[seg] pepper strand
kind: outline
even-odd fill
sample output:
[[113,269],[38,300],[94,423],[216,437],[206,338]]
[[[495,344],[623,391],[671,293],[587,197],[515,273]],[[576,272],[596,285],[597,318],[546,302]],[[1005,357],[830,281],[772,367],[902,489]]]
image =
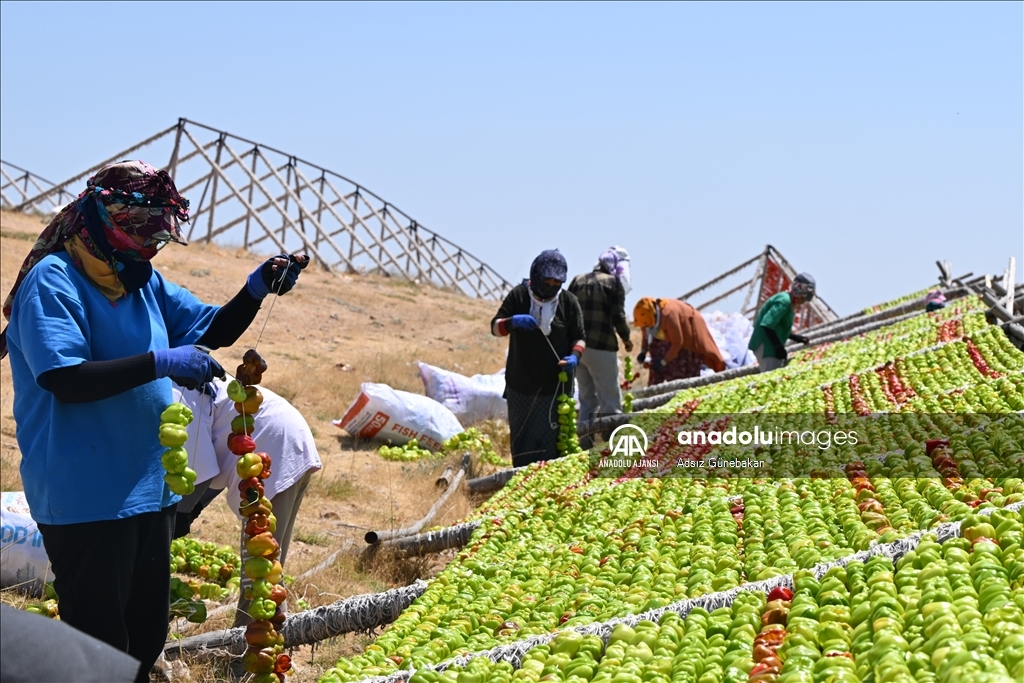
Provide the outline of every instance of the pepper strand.
[[250,599],[249,615],[255,620],[247,626],[245,634],[247,649],[243,657],[244,670],[253,674],[252,683],[284,683],[285,673],[291,669],[290,658],[284,651],[284,638],[278,629],[285,620],[285,614],[280,607],[288,595],[285,587],[280,583],[284,571],[278,558],[280,547],[274,536],[276,521],[270,501],[266,499],[262,482],[270,476],[272,461],[268,454],[256,451],[256,442],[251,438],[262,397],[257,386],[268,366],[253,349],[246,352],[233,380],[228,384],[227,392],[239,414],[232,422],[232,432],[229,438],[229,449],[239,457],[236,468],[241,479],[239,490],[241,496],[239,512],[244,519],[245,549],[249,556],[242,569],[252,583],[245,596]]
[[187,427],[193,420],[192,411],[185,404],[175,402],[169,405],[160,415],[159,441],[166,449],[161,456],[161,463],[166,472],[164,479],[172,493],[183,496],[191,494],[195,489],[196,472],[188,466],[188,455],[184,446],[188,438]]

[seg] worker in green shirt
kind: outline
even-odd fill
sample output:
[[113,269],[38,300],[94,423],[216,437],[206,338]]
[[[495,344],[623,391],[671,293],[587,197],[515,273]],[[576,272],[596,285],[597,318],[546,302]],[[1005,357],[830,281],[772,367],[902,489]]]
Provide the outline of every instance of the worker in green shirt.
[[800,273],[794,280],[788,292],[780,292],[770,297],[760,308],[754,322],[754,329],[748,347],[756,355],[761,373],[785,366],[787,359],[787,353],[784,340],[792,340],[805,344],[809,341],[807,337],[791,332],[796,308],[811,301],[815,294],[815,279],[808,274]]

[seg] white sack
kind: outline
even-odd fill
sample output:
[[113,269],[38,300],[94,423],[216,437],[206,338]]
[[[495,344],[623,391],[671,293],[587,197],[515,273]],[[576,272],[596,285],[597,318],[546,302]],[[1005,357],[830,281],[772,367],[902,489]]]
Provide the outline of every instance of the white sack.
[[49,563],[40,533],[35,522],[31,517],[30,510],[23,492],[2,492],[0,496],[0,587],[6,588],[18,586],[27,592],[39,593],[43,590],[43,581],[52,581],[54,577],[49,570]]
[[425,396],[396,390],[385,384],[363,383],[359,395],[340,420],[331,421],[334,425],[354,436],[367,439],[377,438],[389,441],[394,445],[403,445],[414,438],[421,447],[433,450],[440,450],[444,441],[464,430],[451,410],[432,399]]
[[420,374],[427,396],[450,409],[462,425],[468,426],[487,419],[500,419],[507,420],[507,405],[503,395],[505,387],[504,371],[491,375],[476,375],[469,377],[424,363],[418,362]]

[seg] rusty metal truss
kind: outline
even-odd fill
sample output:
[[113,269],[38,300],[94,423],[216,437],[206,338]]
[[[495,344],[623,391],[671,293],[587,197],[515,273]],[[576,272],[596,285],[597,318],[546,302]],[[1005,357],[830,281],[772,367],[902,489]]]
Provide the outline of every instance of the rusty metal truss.
[[[741,313],[752,320],[762,303],[771,295],[787,289],[797,272],[775,247],[767,245],[762,252],[707,282],[678,297],[702,311],[709,309],[713,305],[745,290]],[[801,329],[825,322],[834,320],[839,316],[817,295],[795,321],[794,329]],[[691,300],[695,295],[704,294],[700,303]]]
[[260,253],[303,252],[331,272],[374,273],[425,282],[480,298],[499,299],[513,286],[477,257],[419,223],[390,203],[346,177],[273,148],[182,118],[173,126],[60,183],[50,183],[9,164],[4,164],[4,205],[14,210],[47,212],[68,202],[85,186],[85,180],[107,163],[128,158],[142,158],[157,166],[161,157],[182,195],[192,200],[189,239],[237,246]]

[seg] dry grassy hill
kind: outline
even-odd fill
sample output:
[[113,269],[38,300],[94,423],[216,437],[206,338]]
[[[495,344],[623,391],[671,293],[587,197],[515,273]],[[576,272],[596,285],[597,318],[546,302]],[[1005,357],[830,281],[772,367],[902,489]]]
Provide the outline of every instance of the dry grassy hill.
[[[213,353],[229,371],[239,364],[243,352],[255,344],[269,365],[264,384],[293,403],[302,412],[314,433],[325,469],[314,478],[301,509],[286,571],[296,576],[348,542],[355,544],[332,568],[293,586],[313,607],[359,593],[381,591],[433,573],[445,558],[428,561],[379,561],[365,571],[357,570],[355,561],[365,530],[403,526],[421,517],[438,497],[433,481],[447,463],[433,462],[407,465],[382,461],[370,444],[353,442],[330,422],[341,417],[364,381],[384,382],[399,389],[423,393],[416,363],[417,359],[469,375],[496,372],[504,363],[505,343],[489,335],[487,324],[498,305],[406,281],[381,277],[337,275],[311,267],[304,272],[296,289],[278,301],[269,298],[248,333],[234,346]],[[261,259],[248,252],[195,243],[186,248],[170,246],[153,263],[168,278],[188,288],[204,301],[223,304],[235,294]],[[23,260],[45,224],[38,218],[5,212],[0,213],[0,295],[7,295]],[[22,490],[18,469],[21,456],[15,438],[9,359],[0,363],[0,491]],[[236,546],[240,526],[221,496],[193,527],[196,537]],[[365,641],[351,636],[311,652],[296,653],[297,674],[290,681],[313,681],[341,655]],[[463,496],[453,496],[453,503],[436,521],[437,525],[456,522],[469,512],[472,504]],[[486,426],[507,458],[507,427],[494,424]],[[193,680],[221,680],[223,675],[208,667],[193,667]],[[228,617],[214,618],[198,630],[211,630],[228,626]],[[0,598],[17,604],[18,596],[5,591]]]

